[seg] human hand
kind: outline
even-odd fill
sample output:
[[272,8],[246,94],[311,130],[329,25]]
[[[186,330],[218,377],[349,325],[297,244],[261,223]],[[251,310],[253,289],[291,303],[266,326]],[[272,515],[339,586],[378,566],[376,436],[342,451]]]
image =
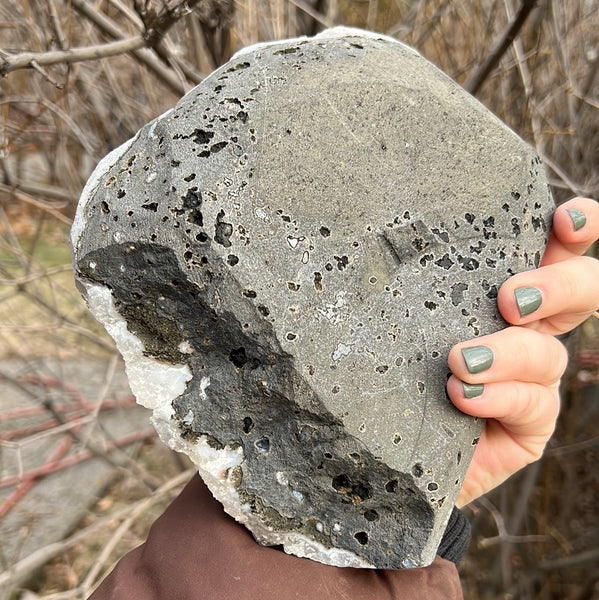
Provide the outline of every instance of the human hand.
[[[459,508],[495,487],[521,468],[540,458],[547,442],[553,432],[559,411],[559,384],[567,363],[567,351],[554,336],[570,331],[599,308],[599,261],[582,255],[599,237],[599,203],[590,199],[576,198],[556,208],[551,235],[539,269],[518,274],[506,281],[498,292],[497,303],[502,316],[512,326],[496,333],[458,344],[450,352],[448,361],[452,374],[447,385],[448,394],[456,407],[467,414],[488,418],[457,500]],[[516,294],[520,296],[521,310],[518,306]]]

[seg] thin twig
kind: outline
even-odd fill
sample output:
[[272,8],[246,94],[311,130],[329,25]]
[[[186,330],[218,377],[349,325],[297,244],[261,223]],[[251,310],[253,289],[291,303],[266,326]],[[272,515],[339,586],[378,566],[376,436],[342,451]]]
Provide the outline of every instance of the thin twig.
[[585,189],[572,180],[566,172],[559,166],[546,154],[537,150],[538,153],[544,164],[547,166],[562,180],[569,190],[578,196],[586,196],[588,195]]
[[146,23],[146,30],[144,34],[148,46],[154,48],[164,37],[170,28],[179,20],[192,12],[194,8],[201,0],[181,0],[178,4],[171,6],[165,3],[162,11]]
[[[26,194],[52,198],[53,198],[61,202],[55,202],[51,205],[57,209],[66,208],[68,205],[73,203],[77,198],[75,195],[62,188],[49,184],[43,184],[35,182],[24,181],[12,182],[12,187]],[[46,200],[47,205],[51,204]]]
[[126,16],[135,27],[137,29],[142,29],[144,25],[138,14],[120,0],[108,0],[109,4],[111,4],[125,16]]
[[507,521],[507,526],[510,531],[516,532],[520,531],[523,522],[530,509],[532,499],[541,470],[541,461],[536,461],[521,472],[521,480],[519,486],[519,491],[518,498],[512,513]]
[[[51,472],[53,466],[60,463],[71,447],[74,441],[73,438],[65,436],[49,458],[45,465],[40,468],[40,474],[30,471],[20,476],[13,476],[14,483],[10,483],[10,487],[16,486],[14,490],[4,499],[0,505],[0,521],[7,515],[20,499],[22,499],[35,484],[37,478],[47,472]],[[4,487],[3,482],[11,477],[0,480],[0,488]]]
[[590,562],[595,562],[599,557],[599,549],[594,549],[574,555],[539,563],[539,568],[545,571],[553,571],[558,569],[567,568],[574,566],[578,566]]
[[50,23],[55,36],[56,41],[58,45],[61,50],[65,50],[67,47],[66,37],[65,36],[61,26],[60,21],[54,0],[46,0],[50,17]]
[[[53,86],[60,90],[64,89],[64,86],[46,72],[46,70],[42,68],[36,60],[32,60],[28,66],[37,72]],[[0,64],[0,77],[2,77],[2,70]]]
[[[0,436],[0,448],[11,440],[16,439],[21,446],[27,443],[37,436],[54,435],[58,434],[62,430],[66,430],[70,428],[82,426],[93,422],[98,416],[94,413],[90,413],[80,409],[77,411],[71,410],[69,415],[63,417],[63,423],[53,418],[38,422],[34,425],[11,429]],[[118,408],[130,408],[136,405],[134,397],[128,397],[122,401],[114,400],[106,400],[100,405],[100,410],[104,412],[111,409]],[[39,406],[33,406],[26,410],[19,412],[16,410],[0,413],[0,420],[7,422],[11,417],[11,412],[21,415],[18,417],[14,415],[12,418],[22,418],[22,415],[37,416],[46,411],[45,407]]]
[[109,541],[104,544],[101,552],[95,561],[85,578],[80,587],[85,590],[90,589],[108,558],[120,540],[131,527],[135,520],[172,489],[188,481],[196,469],[191,468],[176,476],[154,491],[152,495],[143,501],[137,504],[131,512],[114,533]]
[[205,78],[204,74],[198,71],[184,59],[173,55],[164,40],[157,44],[154,50],[166,63],[175,67],[192,83],[197,84],[201,82]]
[[496,525],[499,536],[507,536],[508,534],[506,528],[504,519],[500,512],[494,504],[485,496],[480,496],[475,502],[483,506],[491,515]]
[[23,579],[29,574],[36,570],[58,555],[68,550],[91,535],[103,530],[109,525],[133,513],[140,514],[150,506],[161,499],[172,490],[185,483],[193,474],[196,470],[192,468],[174,477],[158,488],[152,495],[124,508],[113,514],[98,520],[97,522],[74,534],[65,540],[51,544],[37,550],[25,558],[10,567],[0,574],[0,586],[11,584]]
[[[187,91],[185,87],[182,87],[179,78],[167,67],[162,62],[149,48],[141,48],[132,52],[137,61],[148,68],[160,80],[164,83],[177,95],[182,95]],[[82,15],[95,25],[104,34],[115,39],[123,39],[126,35],[110,18],[96,9],[93,4],[85,0],[71,0],[72,6]]]
[[42,272],[30,273],[26,276],[7,279],[0,278],[0,285],[7,286],[19,286],[60,273],[71,272],[73,268],[69,265],[63,265],[51,268],[47,268]]
[[526,535],[506,535],[500,535],[488,538],[481,539],[477,544],[479,548],[486,548],[494,545],[501,544],[540,542],[545,542],[552,538],[547,535],[540,535],[536,534]]
[[[11,140],[13,144],[20,142],[22,143],[21,135],[28,134],[29,136],[39,133],[32,128],[31,123],[38,120],[45,112],[41,110],[36,113],[27,110],[22,106],[25,104],[33,104],[40,105],[52,113],[57,115],[69,128],[72,132],[74,136],[86,152],[93,156],[95,149],[95,141],[89,140],[76,122],[67,112],[45,97],[26,96],[22,97],[13,96],[9,96],[2,99],[0,102],[10,104],[12,108],[21,112],[31,120],[26,127]],[[15,185],[10,173],[8,172],[7,183]],[[5,166],[5,174],[7,170]]]
[[327,28],[335,27],[335,23],[333,22],[324,15],[302,0],[288,0],[289,3],[292,4],[304,12],[317,22]]
[[[19,419],[37,417],[46,413],[46,408],[37,404],[30,406],[21,406],[0,412],[0,422],[7,422],[13,419]],[[103,400],[101,405],[100,410],[107,410],[115,408],[127,408],[135,405],[135,398],[132,396],[127,396],[121,399],[116,398]],[[89,413],[73,402],[59,402],[54,405],[56,410],[73,415],[84,415]],[[11,384],[15,379],[0,371],[0,381],[5,381]],[[11,428],[10,432],[3,432],[0,438],[0,445],[3,439],[10,439],[5,436],[12,435],[13,429]]]
[[[548,449],[545,452],[545,456],[558,457],[565,456],[565,455],[578,452],[595,448],[599,448],[599,437],[594,437],[580,442],[563,445]],[[599,319],[599,315],[597,315]]]
[[61,213],[54,207],[54,205],[48,202],[34,198],[28,194],[25,194],[7,185],[0,183],[0,190],[9,194],[12,194],[16,200],[23,202],[47,212],[59,221],[69,226],[72,225],[72,220]]
[[[94,449],[87,449],[62,459],[49,461],[42,466],[31,469],[19,475],[6,476],[0,480],[0,489],[13,486],[18,484],[23,480],[35,479],[64,469],[86,461],[94,457],[100,457],[106,460],[106,455],[113,450],[121,448],[140,441],[155,438],[156,432],[152,427],[148,429],[126,435],[119,439],[115,442],[106,444],[104,450]],[[156,481],[148,482],[145,475],[144,482],[150,489],[156,490]],[[120,465],[114,461],[108,460],[110,465],[121,468],[124,465]],[[131,464],[126,465],[131,468]]]
[[[521,78],[529,108],[530,114],[530,119],[535,147],[539,153],[544,150],[543,140],[541,133],[541,124],[538,112],[534,102],[534,91],[532,79],[525,55],[524,48],[521,39],[514,38],[512,46],[513,51]],[[511,0],[504,0],[504,5],[509,18],[514,18],[512,14],[513,10]]]

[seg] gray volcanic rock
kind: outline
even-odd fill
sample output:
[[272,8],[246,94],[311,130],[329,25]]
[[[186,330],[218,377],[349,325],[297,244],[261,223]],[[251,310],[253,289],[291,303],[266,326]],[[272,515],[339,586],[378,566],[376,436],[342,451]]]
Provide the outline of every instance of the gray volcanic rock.
[[153,409],[154,423],[165,443],[190,455],[217,499],[264,544],[283,544],[286,551],[334,565],[391,568],[427,565],[432,561],[483,425],[455,410],[445,395],[448,351],[454,343],[504,327],[494,303],[498,286],[514,272],[538,266],[553,205],[538,157],[513,132],[413,50],[387,37],[339,28],[319,36],[255,46],[240,53],[182,98],[179,103],[102,161],[83,192],[72,235],[77,279],[91,310],[114,337],[126,361],[131,385],[140,403]]

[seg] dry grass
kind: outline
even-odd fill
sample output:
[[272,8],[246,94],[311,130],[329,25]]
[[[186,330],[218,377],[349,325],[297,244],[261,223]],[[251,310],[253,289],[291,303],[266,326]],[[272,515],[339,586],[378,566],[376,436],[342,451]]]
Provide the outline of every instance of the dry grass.
[[[536,148],[546,165],[557,202],[578,194],[599,198],[599,2],[595,0],[539,0],[513,42],[501,53],[500,40],[525,0],[212,0],[197,3],[193,11],[174,14],[166,36],[146,35],[165,14],[164,7],[176,7],[180,2],[117,0],[4,0],[0,7],[0,151],[0,359],[21,362],[24,369],[35,370],[35,357],[51,356],[65,361],[84,356],[107,361],[115,350],[100,327],[91,319],[71,281],[67,234],[79,194],[94,165],[110,150],[133,135],[142,125],[165,110],[240,46],[259,41],[314,33],[326,26],[341,24],[369,28],[404,40],[470,90],[487,59],[497,53],[498,60],[475,93],[480,100]],[[599,320],[587,324],[571,341],[574,360],[564,393],[564,408],[558,430],[545,459],[471,507],[476,537],[462,569],[466,598],[579,599],[598,597],[597,512],[595,507],[597,448],[597,387],[590,386],[598,376]],[[48,597],[78,597],[97,580],[114,555],[95,568],[101,546],[84,537],[32,579],[31,588]],[[130,518],[115,552],[123,551],[142,540],[150,519],[131,518],[144,492],[133,493],[116,486],[95,509],[96,518],[126,499],[132,500],[130,511],[114,517],[114,525]],[[56,53],[64,49],[97,47],[103,59],[74,61]],[[107,57],[119,39],[132,51]],[[24,69],[18,67],[26,52],[37,53]]]

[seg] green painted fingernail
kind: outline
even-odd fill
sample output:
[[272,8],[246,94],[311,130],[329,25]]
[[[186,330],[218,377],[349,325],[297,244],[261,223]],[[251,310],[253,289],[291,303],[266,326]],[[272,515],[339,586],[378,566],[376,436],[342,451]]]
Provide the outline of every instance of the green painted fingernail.
[[586,218],[585,214],[581,211],[577,209],[568,209],[567,211],[572,221],[575,231],[577,231],[583,227],[586,223]]
[[524,288],[519,288],[514,291],[516,300],[521,316],[524,317],[532,313],[538,309],[542,302],[542,296],[540,291],[534,287],[522,287]]
[[470,384],[463,382],[462,383],[464,397],[468,399],[475,398],[481,396],[484,390],[484,384]]
[[476,347],[465,348],[461,351],[469,372],[475,374],[483,371],[489,368],[493,362],[493,354],[489,347],[483,346],[474,346]]

